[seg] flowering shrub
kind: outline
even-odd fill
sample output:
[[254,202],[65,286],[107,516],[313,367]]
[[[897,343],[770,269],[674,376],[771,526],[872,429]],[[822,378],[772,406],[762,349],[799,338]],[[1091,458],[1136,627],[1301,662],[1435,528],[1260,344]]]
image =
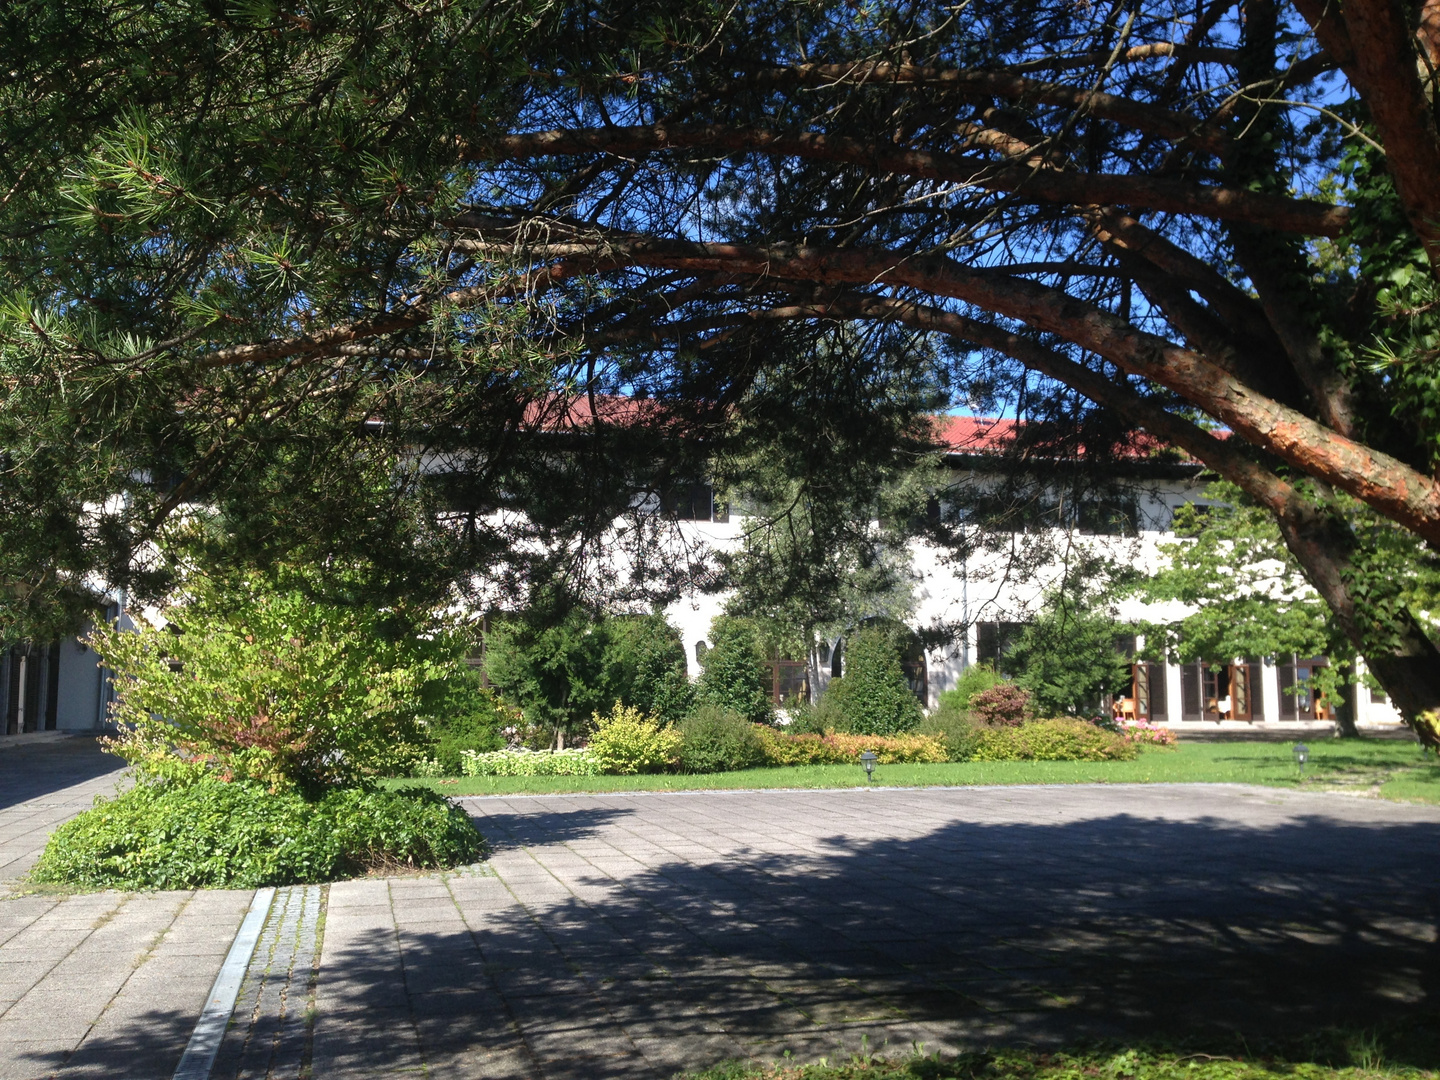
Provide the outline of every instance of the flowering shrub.
[[679,763],[682,745],[682,735],[676,727],[663,725],[654,718],[643,716],[637,708],[624,706],[618,700],[609,715],[593,714],[594,731],[589,740],[589,750],[599,759],[603,772],[622,775],[659,772],[676,767]]
[[1032,721],[1016,726],[997,727],[982,734],[972,754],[972,760],[983,761],[1034,760],[1047,761],[1105,761],[1134,759],[1139,754],[1139,745],[1119,735],[1105,731],[1086,721],[1071,719],[1049,719]]
[[876,753],[879,764],[922,763],[938,763],[948,761],[948,754],[942,737],[937,735],[905,735],[891,736],[838,734],[833,732],[822,735],[807,734],[791,735],[757,724],[756,729],[764,749],[766,765],[783,765],[851,764],[859,761],[861,753],[867,750]]
[[969,707],[973,719],[980,724],[991,727],[1018,726],[1033,718],[1029,692],[1011,682],[1002,682],[971,697]]
[[1156,726],[1145,720],[1127,720],[1119,722],[1119,733],[1129,742],[1141,745],[1174,746],[1177,740],[1176,733],[1170,729]]
[[490,752],[462,751],[460,755],[462,776],[519,776],[564,775],[584,776],[599,775],[603,770],[600,761],[590,749],[576,749],[557,751],[533,751],[524,748]]

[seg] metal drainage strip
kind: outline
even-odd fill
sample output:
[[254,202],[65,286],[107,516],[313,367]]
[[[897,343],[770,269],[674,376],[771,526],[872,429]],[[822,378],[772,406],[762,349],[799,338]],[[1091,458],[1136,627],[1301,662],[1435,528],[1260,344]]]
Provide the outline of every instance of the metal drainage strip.
[[242,923],[210,992],[205,1006],[174,1074],[174,1080],[208,1080],[237,999],[240,988],[264,926],[276,891],[273,886],[257,889],[245,919]]

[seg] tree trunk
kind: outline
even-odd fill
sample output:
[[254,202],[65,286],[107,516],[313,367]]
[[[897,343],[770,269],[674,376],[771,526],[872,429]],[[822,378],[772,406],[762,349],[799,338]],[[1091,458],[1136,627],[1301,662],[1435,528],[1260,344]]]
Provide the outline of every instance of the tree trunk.
[[1440,747],[1440,650],[1407,610],[1402,615],[1404,622],[1390,648],[1382,650],[1369,646],[1345,577],[1353,565],[1354,538],[1347,524],[1335,514],[1298,502],[1275,516],[1287,546],[1301,565],[1309,581],[1331,609],[1340,630],[1364,658],[1371,673],[1381,683],[1404,720],[1427,746]]

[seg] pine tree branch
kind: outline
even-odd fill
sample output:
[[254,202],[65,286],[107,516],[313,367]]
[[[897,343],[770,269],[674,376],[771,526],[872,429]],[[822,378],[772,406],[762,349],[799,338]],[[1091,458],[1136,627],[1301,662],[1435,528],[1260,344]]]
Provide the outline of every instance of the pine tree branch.
[[855,165],[874,171],[962,184],[989,191],[1013,193],[1032,201],[1088,205],[1118,205],[1248,223],[1306,235],[1334,237],[1342,233],[1349,221],[1349,208],[1219,186],[1210,186],[1162,178],[1106,174],[1094,175],[989,161],[967,156],[899,148],[889,144],[814,133],[779,133],[761,129],[717,126],[653,126],[545,131],[506,136],[484,146],[466,146],[463,155],[475,161],[602,153],[626,156],[667,149],[694,148],[728,152],[754,152]]

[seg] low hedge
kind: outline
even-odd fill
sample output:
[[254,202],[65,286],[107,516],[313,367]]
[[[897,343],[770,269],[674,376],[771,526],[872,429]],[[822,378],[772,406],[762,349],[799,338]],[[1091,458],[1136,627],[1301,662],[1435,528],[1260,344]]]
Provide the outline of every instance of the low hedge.
[[114,798],[105,798],[55,831],[32,874],[33,881],[88,888],[177,889],[204,887],[252,887],[319,882],[390,867],[441,868],[472,863],[483,855],[486,845],[466,814],[433,792],[417,789],[394,791],[339,789],[314,802],[292,792],[273,793],[260,784],[203,779],[189,784],[142,784]]
[[1087,721],[1063,718],[1031,721],[1018,726],[1007,726],[984,730],[971,752],[970,761],[1004,761],[1025,760],[1048,761],[1103,761],[1132,760],[1138,755],[1140,746],[1118,734],[1106,731]]
[[524,776],[557,775],[586,776],[599,775],[604,772],[601,760],[590,749],[570,749],[559,751],[531,751],[524,748],[489,752],[461,751],[461,774],[468,777],[481,776]]
[[899,735],[887,736],[828,733],[824,735],[804,734],[791,735],[762,725],[757,726],[765,756],[765,765],[816,765],[857,763],[864,750],[876,753],[879,764],[943,763],[949,759],[943,739],[934,735]]

